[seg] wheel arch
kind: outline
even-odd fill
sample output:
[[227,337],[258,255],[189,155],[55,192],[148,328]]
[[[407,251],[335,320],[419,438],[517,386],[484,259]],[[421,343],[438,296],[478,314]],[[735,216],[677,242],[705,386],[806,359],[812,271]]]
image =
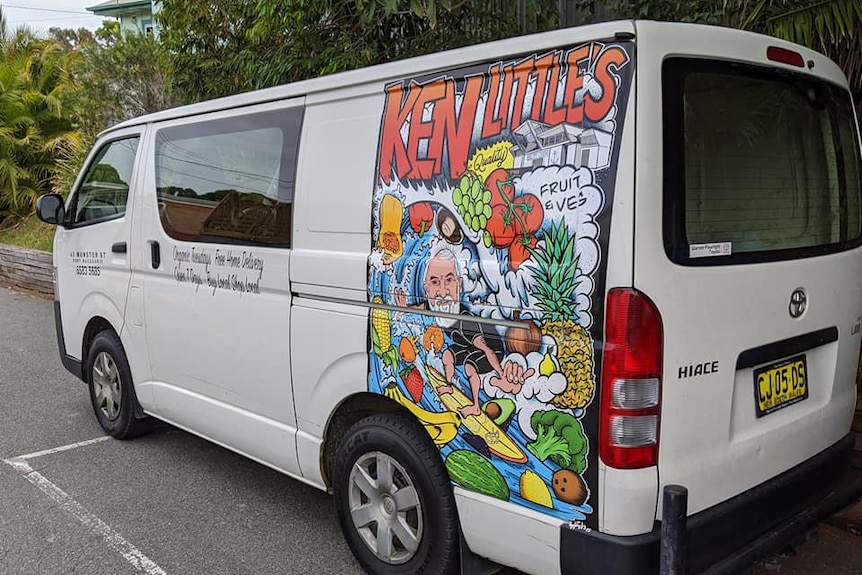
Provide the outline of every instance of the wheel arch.
[[[81,360],[82,366],[86,366],[90,349],[93,341],[100,332],[108,330],[113,332],[119,338],[122,344],[119,332],[108,320],[101,316],[94,316],[88,322],[84,329],[82,337]],[[89,381],[87,373],[84,373],[85,381]]]
[[345,398],[335,409],[326,424],[321,451],[320,469],[326,488],[331,491],[332,487],[333,473],[337,450],[347,430],[359,421],[373,414],[382,413],[405,413],[419,425],[418,419],[405,408],[393,400],[381,395],[365,391],[353,394]]

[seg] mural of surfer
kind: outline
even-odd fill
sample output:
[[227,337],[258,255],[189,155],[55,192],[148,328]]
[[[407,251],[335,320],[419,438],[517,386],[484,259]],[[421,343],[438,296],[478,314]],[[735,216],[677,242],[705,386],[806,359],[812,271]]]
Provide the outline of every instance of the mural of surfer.
[[401,80],[387,87],[373,204],[372,251],[369,260],[369,390],[398,402],[417,418],[439,449],[454,484],[588,526],[594,517],[591,501],[597,482],[597,454],[589,446],[597,435],[597,418],[592,414],[599,360],[594,342],[602,338],[603,254],[606,250],[618,144],[631,73],[631,44],[590,44],[425,78]]
[[[404,293],[396,287],[395,300],[399,307],[416,307],[450,315],[436,315],[435,319],[452,341],[451,345],[444,350],[442,357],[446,381],[455,382],[455,365],[462,365],[469,381],[472,403],[460,409],[461,416],[480,415],[479,393],[482,383],[482,375],[488,374],[488,383],[504,392],[518,393],[524,382],[536,370],[526,369],[517,363],[508,360],[504,366],[499,362],[503,352],[502,342],[493,326],[451,316],[463,315],[460,302],[461,288],[461,276],[458,270],[458,263],[452,251],[445,247],[436,251],[427,262],[424,275],[425,305],[410,306]],[[448,384],[436,389],[439,394],[450,394],[453,390]]]

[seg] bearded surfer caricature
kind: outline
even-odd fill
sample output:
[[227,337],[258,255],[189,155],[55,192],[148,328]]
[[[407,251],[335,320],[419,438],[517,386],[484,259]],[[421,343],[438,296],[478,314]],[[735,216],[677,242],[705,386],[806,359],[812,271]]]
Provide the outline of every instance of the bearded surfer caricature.
[[[487,383],[508,393],[518,394],[525,380],[535,373],[533,369],[526,369],[514,361],[499,362],[504,352],[502,340],[493,325],[462,318],[475,317],[461,307],[462,278],[459,265],[454,253],[447,247],[434,247],[421,276],[425,297],[416,305],[408,305],[407,295],[399,289],[394,290],[396,306],[434,311],[436,321],[452,342],[443,350],[442,360],[446,379],[450,384],[455,380],[455,367],[461,364],[469,381],[471,404],[461,408],[460,412],[463,417],[480,414],[479,393],[483,377],[491,373]],[[439,394],[452,393],[450,385],[438,387]]]

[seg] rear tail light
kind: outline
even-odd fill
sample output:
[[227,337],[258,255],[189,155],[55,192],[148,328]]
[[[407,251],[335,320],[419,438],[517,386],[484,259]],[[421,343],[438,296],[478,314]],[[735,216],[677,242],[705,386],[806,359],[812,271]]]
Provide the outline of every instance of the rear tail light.
[[614,288],[609,291],[607,299],[605,340],[602,365],[600,407],[600,457],[605,464],[613,468],[634,469],[656,465],[658,455],[663,348],[663,330],[660,314],[650,299],[636,289]]
[[646,445],[656,444],[658,415],[644,415],[636,416],[616,415],[610,418],[609,442],[612,446],[631,448],[637,448]]
[[777,62],[804,68],[805,66],[804,58],[800,53],[780,47],[771,46],[767,48],[767,59],[771,61]]

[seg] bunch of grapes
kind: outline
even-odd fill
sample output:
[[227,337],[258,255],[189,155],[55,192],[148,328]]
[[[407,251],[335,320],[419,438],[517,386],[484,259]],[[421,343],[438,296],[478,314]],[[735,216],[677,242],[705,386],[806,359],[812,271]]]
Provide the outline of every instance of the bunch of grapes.
[[490,204],[491,198],[491,192],[484,187],[480,179],[468,175],[464,175],[452,192],[452,198],[457,210],[469,228],[477,232],[484,229],[492,213]]

